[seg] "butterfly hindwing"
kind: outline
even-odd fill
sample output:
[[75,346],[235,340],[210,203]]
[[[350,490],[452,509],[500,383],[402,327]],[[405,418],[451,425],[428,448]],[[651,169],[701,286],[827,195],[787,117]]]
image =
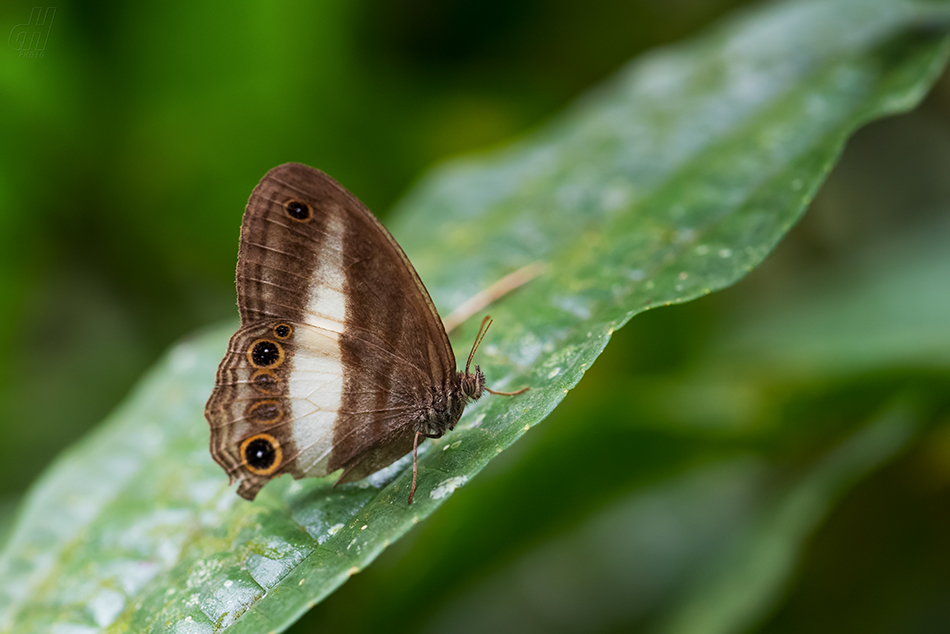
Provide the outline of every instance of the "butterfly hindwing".
[[[230,339],[228,351],[218,369],[215,389],[206,406],[206,416],[211,426],[211,450],[214,457],[229,474],[232,480],[241,479],[240,494],[251,497],[270,479],[283,472],[297,473],[295,458],[297,451],[293,435],[293,425],[301,413],[301,409],[291,396],[305,375],[294,369],[298,344],[304,329],[294,322],[269,320],[242,327]],[[332,379],[341,375],[338,359],[335,368],[328,356],[326,384],[332,384]]]

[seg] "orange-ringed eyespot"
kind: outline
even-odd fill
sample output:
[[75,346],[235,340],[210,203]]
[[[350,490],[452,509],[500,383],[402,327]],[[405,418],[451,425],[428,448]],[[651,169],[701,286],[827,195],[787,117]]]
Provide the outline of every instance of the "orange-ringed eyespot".
[[251,473],[262,476],[270,475],[281,465],[282,453],[279,442],[272,436],[268,434],[258,434],[248,438],[241,443],[240,452],[244,459],[245,465]]
[[284,206],[286,213],[293,219],[301,222],[305,222],[311,219],[312,215],[312,208],[307,204],[295,199],[293,199],[286,202]]
[[278,324],[273,330],[275,337],[282,340],[286,339],[291,335],[293,331],[292,327],[287,324]]
[[284,361],[284,351],[282,347],[278,342],[267,339],[256,339],[250,346],[247,353],[248,358],[252,366],[259,368],[271,368],[279,366]]

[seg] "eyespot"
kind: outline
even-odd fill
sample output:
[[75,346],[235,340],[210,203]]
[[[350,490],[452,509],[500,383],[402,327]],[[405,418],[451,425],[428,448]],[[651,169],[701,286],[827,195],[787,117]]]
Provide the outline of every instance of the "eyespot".
[[246,439],[241,443],[240,454],[244,459],[246,468],[253,474],[261,476],[268,476],[275,472],[282,462],[282,452],[279,442],[272,436],[268,434],[257,434]]
[[251,384],[259,391],[268,395],[279,395],[283,390],[283,382],[272,370],[266,369],[258,369],[251,377]]
[[295,199],[293,199],[284,203],[284,207],[287,214],[289,216],[293,219],[300,222],[308,222],[313,216],[312,208],[307,204]]
[[253,367],[260,368],[273,368],[277,367],[284,361],[285,355],[283,348],[278,342],[267,339],[257,339],[248,347],[247,356],[249,361]]
[[281,323],[275,326],[273,330],[274,336],[279,339],[284,340],[288,338],[293,333],[293,329],[290,325]]
[[245,417],[249,420],[260,425],[271,425],[275,424],[281,420],[283,416],[283,406],[278,400],[272,399],[266,399],[250,403],[245,412]]

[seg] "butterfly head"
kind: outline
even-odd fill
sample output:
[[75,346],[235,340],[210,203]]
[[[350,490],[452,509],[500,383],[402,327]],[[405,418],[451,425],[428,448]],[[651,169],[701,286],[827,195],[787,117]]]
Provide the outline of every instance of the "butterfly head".
[[475,372],[458,373],[461,375],[460,382],[460,391],[465,398],[469,400],[476,400],[480,398],[485,388],[485,378],[479,366],[475,366]]

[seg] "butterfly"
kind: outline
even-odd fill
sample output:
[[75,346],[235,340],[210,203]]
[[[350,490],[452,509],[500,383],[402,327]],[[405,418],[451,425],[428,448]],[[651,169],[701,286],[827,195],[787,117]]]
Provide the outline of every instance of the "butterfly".
[[411,504],[417,482],[419,441],[439,437],[455,427],[466,405],[487,393],[512,396],[526,391],[500,392],[485,388],[485,377],[477,364],[471,373],[472,357],[492,321],[484,319],[463,372],[458,370],[446,330],[429,295],[402,249],[375,216],[351,193],[325,173],[305,165],[289,163],[271,169],[252,192],[242,221],[236,278],[237,300],[241,322],[216,373],[216,384],[204,411],[211,428],[210,450],[214,459],[239,485],[238,494],[251,501],[268,481],[287,472],[295,478],[323,476],[342,470],[337,483],[353,482],[369,475],[413,451],[413,480],[408,500]]

